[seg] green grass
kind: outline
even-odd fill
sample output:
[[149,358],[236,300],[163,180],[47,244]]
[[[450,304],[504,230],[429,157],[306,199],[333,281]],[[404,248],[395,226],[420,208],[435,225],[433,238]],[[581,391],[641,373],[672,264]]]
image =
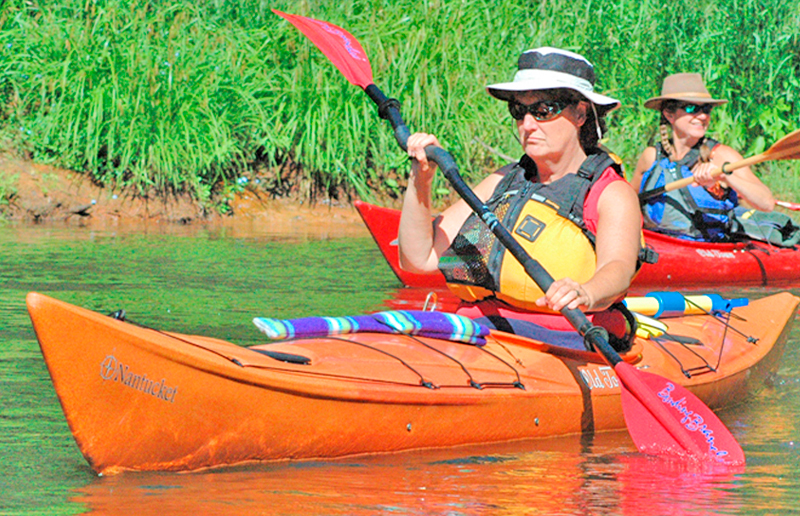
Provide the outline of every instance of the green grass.
[[[98,183],[137,189],[141,194],[189,192],[204,202],[231,190],[239,177],[265,176],[275,190],[299,172],[312,186],[309,191],[324,197],[343,190],[367,199],[377,192],[394,195],[401,191],[409,164],[360,88],[350,85],[305,37],[269,10],[273,8],[329,21],[352,32],[367,51],[378,87],[401,101],[409,128],[435,133],[456,158],[468,180],[475,181],[504,160],[477,141],[513,156],[520,154],[505,106],[485,94],[485,84],[511,79],[520,51],[545,44],[581,52],[596,65],[599,90],[621,99],[624,108],[611,115],[608,145],[624,158],[628,171],[655,134],[658,114],[641,106],[644,100],[657,94],[665,74],[688,71],[701,72],[713,94],[731,102],[714,113],[711,135],[751,156],[794,129],[800,110],[800,13],[792,3],[775,0],[664,1],[644,0],[514,1],[478,0],[413,2],[406,0],[274,1],[52,1],[5,0],[0,8],[0,138],[15,152],[30,153],[35,160],[90,174]],[[800,199],[796,163],[783,162],[756,168],[781,198]],[[437,189],[445,189],[444,179],[438,178]]]

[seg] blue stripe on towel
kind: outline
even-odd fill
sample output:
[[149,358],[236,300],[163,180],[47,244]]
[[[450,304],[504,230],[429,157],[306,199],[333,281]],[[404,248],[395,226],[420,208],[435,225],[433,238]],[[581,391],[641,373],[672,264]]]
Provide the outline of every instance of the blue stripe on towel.
[[[460,334],[465,335],[471,338],[474,337],[477,329],[477,324],[470,320],[465,321],[463,317],[459,317],[454,314],[450,317],[451,314],[444,314],[447,318],[454,327],[454,332]],[[465,324],[468,322],[470,324]]]
[[373,317],[386,324],[398,332],[409,334],[416,334],[422,329],[422,325],[419,320],[416,319],[413,314],[407,311],[385,311],[372,314]]
[[322,317],[327,322],[329,330],[329,335],[336,335],[340,334],[353,333],[358,331],[359,327],[358,321],[352,317]]
[[290,339],[295,337],[292,324],[288,321],[284,321],[275,319],[257,318],[253,321],[259,329],[272,339]]

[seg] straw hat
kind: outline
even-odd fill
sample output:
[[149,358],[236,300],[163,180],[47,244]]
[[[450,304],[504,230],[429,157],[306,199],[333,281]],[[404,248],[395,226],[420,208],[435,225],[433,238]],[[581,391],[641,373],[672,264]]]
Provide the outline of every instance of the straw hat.
[[487,90],[491,95],[501,100],[508,101],[521,92],[550,89],[569,89],[577,92],[606,111],[619,107],[619,100],[594,92],[595,75],[592,64],[579,54],[551,47],[542,47],[525,51],[518,59],[518,69],[512,82],[488,85]]
[[726,100],[716,99],[712,98],[704,84],[701,75],[697,73],[680,73],[667,76],[663,81],[661,96],[650,98],[644,103],[644,107],[660,111],[662,104],[665,100],[674,100],[697,104],[723,104],[729,102]]

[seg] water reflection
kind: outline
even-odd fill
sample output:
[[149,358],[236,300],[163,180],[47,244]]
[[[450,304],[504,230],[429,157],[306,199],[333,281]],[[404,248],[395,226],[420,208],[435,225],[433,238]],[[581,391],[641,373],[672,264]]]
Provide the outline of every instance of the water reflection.
[[678,516],[685,516],[701,514],[738,514],[742,506],[743,495],[739,489],[742,485],[741,474],[745,471],[745,467],[728,468],[694,464],[662,457],[653,457],[636,454],[618,458],[622,469],[616,480],[620,483],[620,506],[622,514],[668,514]]
[[[240,514],[251,511],[284,514],[356,515],[365,514],[526,514],[532,507],[544,514],[580,514],[580,505],[573,498],[583,482],[582,464],[587,459],[579,453],[582,446],[579,437],[541,442],[443,451],[418,452],[321,463],[301,463],[257,466],[183,475],[138,474],[99,479],[79,491],[75,501],[100,514],[128,514],[118,510],[129,506],[131,514],[158,514],[177,511],[183,513],[212,508],[216,514]],[[609,434],[605,449],[630,445],[625,434]]]
[[187,514],[212,510],[216,514],[316,514],[320,515],[417,514],[476,515],[556,514],[563,515],[605,514],[635,515],[650,514],[735,514],[742,506],[741,471],[710,471],[683,463],[635,454],[626,433],[610,433],[597,436],[590,445],[579,437],[442,451],[419,452],[322,463],[301,463],[253,466],[189,474],[130,474],[98,479],[79,490],[74,500],[95,514]]

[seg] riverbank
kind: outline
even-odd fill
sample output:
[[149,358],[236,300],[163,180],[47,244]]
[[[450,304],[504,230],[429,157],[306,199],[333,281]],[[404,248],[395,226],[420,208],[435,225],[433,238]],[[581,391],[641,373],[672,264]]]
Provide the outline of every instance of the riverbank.
[[[84,173],[105,184],[126,184],[146,189],[151,185],[187,192],[202,200],[211,192],[236,188],[243,175],[262,168],[275,170],[291,162],[309,182],[325,192],[343,188],[364,198],[377,192],[396,197],[408,162],[370,100],[340,75],[334,66],[303,34],[268,8],[328,21],[344,28],[362,45],[378,85],[399,99],[408,129],[436,134],[454,157],[469,184],[505,162],[501,155],[518,156],[519,146],[505,106],[485,92],[484,85],[511,79],[520,51],[537,42],[579,52],[595,65],[597,90],[620,100],[622,107],[609,115],[607,144],[632,172],[638,156],[658,133],[658,114],[641,104],[659,93],[666,72],[702,72],[710,93],[729,102],[714,110],[709,135],[751,157],[793,130],[800,114],[800,44],[797,9],[792,2],[724,0],[681,9],[681,16],[667,16],[671,4],[602,0],[551,3],[472,0],[464,2],[411,2],[407,0],[323,2],[222,2],[155,1],[98,3],[73,0],[34,2],[7,0],[0,6],[0,144],[17,153]],[[432,187],[438,203],[447,195],[447,181],[437,173]],[[799,189],[780,193],[784,198],[800,198]]]
[[8,205],[0,205],[0,219],[16,224],[39,224],[136,231],[155,227],[182,226],[251,228],[253,232],[274,231],[277,227],[315,235],[364,235],[368,234],[357,212],[351,204],[326,201],[311,203],[298,198],[273,199],[263,192],[253,189],[246,189],[236,194],[229,204],[229,213],[223,214],[205,208],[188,195],[153,197],[139,196],[130,191],[117,191],[98,186],[87,176],[70,171],[36,163],[6,154],[0,154],[0,175],[13,184],[14,193]]

